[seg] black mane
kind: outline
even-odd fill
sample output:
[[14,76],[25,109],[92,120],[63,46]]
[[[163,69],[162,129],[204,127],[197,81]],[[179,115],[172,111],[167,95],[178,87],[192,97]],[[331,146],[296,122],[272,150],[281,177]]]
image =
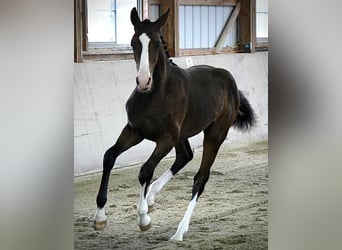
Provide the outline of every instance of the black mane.
[[170,55],[168,51],[168,48],[166,43],[165,40],[164,41],[162,34],[160,37],[163,45],[164,51],[166,55],[168,60],[172,65],[177,66],[179,66],[173,62]]

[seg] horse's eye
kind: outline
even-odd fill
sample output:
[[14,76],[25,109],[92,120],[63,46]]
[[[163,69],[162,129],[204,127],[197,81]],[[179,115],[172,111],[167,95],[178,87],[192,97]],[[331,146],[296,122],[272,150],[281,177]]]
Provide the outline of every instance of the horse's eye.
[[132,50],[133,49],[135,49],[135,44],[131,43]]
[[156,43],[156,48],[157,48],[161,47],[161,43],[162,42],[158,41]]

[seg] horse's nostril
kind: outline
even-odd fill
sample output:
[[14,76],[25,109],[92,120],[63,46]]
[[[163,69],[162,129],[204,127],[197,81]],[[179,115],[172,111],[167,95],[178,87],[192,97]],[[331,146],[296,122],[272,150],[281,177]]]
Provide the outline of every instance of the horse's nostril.
[[137,76],[136,79],[136,84],[139,85],[139,81]]
[[150,85],[151,81],[151,77],[150,76],[147,84],[148,85]]

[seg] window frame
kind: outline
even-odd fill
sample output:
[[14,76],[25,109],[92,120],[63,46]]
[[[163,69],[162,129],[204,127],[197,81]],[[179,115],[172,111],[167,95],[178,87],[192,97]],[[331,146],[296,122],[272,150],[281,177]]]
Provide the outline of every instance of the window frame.
[[[133,51],[129,43],[125,44],[119,44],[115,42],[89,42],[87,36],[87,32],[84,32],[82,35],[84,40],[86,41],[86,46],[83,46],[82,56],[82,60],[103,61],[109,60],[124,59],[129,59],[133,58]],[[83,30],[88,31],[88,27],[87,6],[87,0],[74,0],[77,1],[82,1],[84,5],[84,13],[82,23],[87,27]],[[141,14],[141,1],[137,0],[136,3],[136,7]],[[117,4],[115,0],[115,14],[117,19]],[[117,28],[115,37],[117,41]]]

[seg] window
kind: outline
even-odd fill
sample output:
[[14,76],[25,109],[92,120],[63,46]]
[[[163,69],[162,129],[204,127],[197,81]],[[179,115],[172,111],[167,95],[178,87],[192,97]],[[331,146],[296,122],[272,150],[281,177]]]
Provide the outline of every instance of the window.
[[268,0],[257,0],[256,3],[256,38],[257,42],[267,42],[268,40]]
[[89,48],[100,48],[123,47],[129,47],[131,37],[134,32],[133,26],[131,25],[129,13],[133,7],[137,7],[137,0],[88,0],[88,36]]
[[150,4],[149,9],[149,19],[152,21],[156,21],[159,17],[161,15],[160,10],[160,5],[158,4]]

